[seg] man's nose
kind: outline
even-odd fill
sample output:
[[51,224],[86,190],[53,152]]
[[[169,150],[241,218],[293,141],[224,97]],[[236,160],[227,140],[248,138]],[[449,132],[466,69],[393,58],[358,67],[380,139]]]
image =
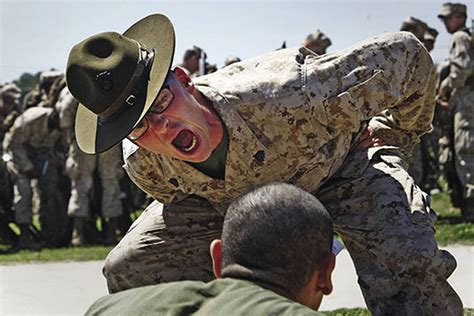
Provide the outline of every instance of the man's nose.
[[164,134],[168,130],[170,123],[168,118],[164,115],[158,115],[153,115],[153,118],[150,119],[151,126],[150,127],[158,134]]

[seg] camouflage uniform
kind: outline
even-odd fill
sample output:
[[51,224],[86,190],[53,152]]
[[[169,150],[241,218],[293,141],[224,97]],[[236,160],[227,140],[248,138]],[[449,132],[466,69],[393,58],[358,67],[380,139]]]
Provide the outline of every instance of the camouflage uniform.
[[78,103],[69,92],[67,88],[63,88],[57,106],[60,116],[60,125],[66,135],[68,144],[68,157],[66,161],[66,171],[71,180],[71,195],[68,206],[68,215],[76,217],[89,217],[89,198],[93,183],[93,174],[96,167],[100,177],[103,191],[102,196],[102,215],[107,218],[113,218],[121,216],[122,212],[122,205],[120,199],[120,193],[119,180],[123,175],[120,144],[107,151],[97,156],[91,155],[87,155],[80,151],[74,137],[74,118]]
[[[210,100],[227,128],[229,143],[224,180],[210,178],[185,162],[140,149],[125,139],[123,143],[126,170],[139,187],[165,205],[154,202],[149,206],[106,260],[104,271],[111,292],[144,285],[183,279],[211,279],[210,260],[208,253],[209,242],[220,235],[222,217],[230,200],[258,185],[272,181],[292,183],[315,194],[325,205],[332,216],[336,230],[341,234],[355,263],[361,288],[369,308],[374,314],[440,314],[451,308],[454,313],[462,312],[462,303],[446,280],[456,266],[456,260],[448,253],[438,249],[434,236],[434,223],[436,216],[430,206],[429,197],[418,188],[405,170],[400,155],[409,151],[420,135],[430,130],[434,104],[434,71],[431,59],[421,43],[408,33],[395,33],[373,38],[346,50],[319,56],[305,48],[281,50],[228,66],[213,74],[198,78],[195,82],[197,88]],[[368,122],[388,145],[358,152],[353,148]]]
[[451,46],[449,62],[449,75],[441,82],[441,86],[445,86],[450,93],[449,104],[449,108],[453,114],[452,132],[453,156],[454,168],[458,179],[453,179],[453,189],[452,200],[457,201],[463,211],[463,215],[470,219],[474,219],[474,137],[474,53],[473,40],[467,27],[454,32]]
[[[21,91],[17,85],[9,82],[0,88],[0,143],[2,145],[5,134],[11,126],[18,115],[18,101],[21,94]],[[5,162],[3,158],[3,147],[0,145],[0,214],[10,209],[12,201],[12,187],[8,175]]]
[[55,244],[62,236],[56,236],[58,229],[52,222],[45,220],[55,216],[58,225],[63,225],[54,213],[65,210],[65,200],[58,189],[60,176],[58,168],[62,163],[54,154],[54,148],[61,136],[60,130],[50,127],[51,117],[56,114],[53,108],[34,107],[26,111],[19,116],[5,137],[3,144],[4,149],[11,157],[11,161],[7,162],[7,167],[14,180],[14,204],[16,212],[15,219],[18,224],[30,224],[32,220],[32,194],[31,179],[28,174],[34,169],[38,175],[38,183],[40,190],[40,221],[42,221],[42,231],[46,241]]
[[[436,176],[437,164],[435,157],[437,150],[437,146],[435,145],[438,141],[439,135],[433,130],[428,134],[423,135],[420,139],[420,143],[415,145],[410,156],[407,160],[409,166],[408,169],[409,174],[414,178],[416,184],[428,192],[437,186]],[[413,17],[407,17],[402,23],[400,30],[410,32],[416,36],[424,45],[429,52],[433,48],[436,37],[438,33],[435,29],[429,27],[425,22]]]

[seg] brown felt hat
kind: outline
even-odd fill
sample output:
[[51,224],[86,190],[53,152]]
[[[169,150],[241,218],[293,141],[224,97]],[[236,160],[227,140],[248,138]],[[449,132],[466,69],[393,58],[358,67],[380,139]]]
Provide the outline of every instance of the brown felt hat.
[[172,23],[165,15],[155,14],[146,17],[137,22],[122,34],[114,32],[106,32],[89,37],[73,47],[69,55],[66,72],[67,85],[71,93],[80,103],[77,109],[75,127],[76,140],[81,150],[89,154],[95,154],[105,151],[124,139],[143,118],[152,105],[165,81],[171,66],[175,48],[175,33]]

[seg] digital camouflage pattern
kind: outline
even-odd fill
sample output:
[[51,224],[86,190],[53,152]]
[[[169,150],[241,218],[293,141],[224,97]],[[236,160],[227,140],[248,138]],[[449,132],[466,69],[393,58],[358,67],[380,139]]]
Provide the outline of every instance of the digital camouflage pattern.
[[225,181],[212,179],[195,169],[185,162],[160,155],[139,148],[127,140],[123,142],[125,167],[131,178],[140,188],[162,203],[166,204],[180,200],[192,194],[199,195],[218,207],[257,185],[271,181],[290,182],[312,193],[341,166],[350,150],[353,139],[361,129],[361,123],[373,118],[369,123],[387,144],[397,146],[408,153],[419,140],[418,136],[430,130],[434,103],[434,72],[431,59],[419,42],[406,33],[394,33],[369,40],[349,49],[319,57],[304,48],[281,50],[236,64],[204,77],[195,79],[196,87],[212,100],[214,107],[225,123],[230,139],[225,176]]
[[27,224],[31,223],[32,210],[32,191],[30,179],[27,175],[27,172],[35,169],[39,176],[39,183],[42,193],[40,199],[42,204],[53,203],[51,196],[57,195],[54,191],[58,187],[59,176],[54,165],[56,161],[52,154],[54,146],[61,136],[60,131],[55,129],[51,130],[48,126],[48,122],[54,110],[50,108],[45,108],[35,107],[25,111],[16,119],[14,124],[5,136],[3,143],[4,151],[11,156],[11,160],[7,162],[7,167],[14,180],[14,204],[16,212],[16,222],[19,224]]
[[[165,205],[162,211],[159,202],[152,203],[107,258],[104,271],[111,292],[144,285],[183,279],[211,279],[208,242],[220,234],[220,223],[230,200],[256,186],[272,181],[292,183],[315,194],[328,209],[352,256],[369,309],[376,314],[413,314],[420,311],[424,314],[445,313],[448,306],[457,314],[463,306],[445,279],[456,267],[455,258],[438,249],[434,237],[434,215],[429,206],[429,198],[421,192],[402,166],[400,155],[408,153],[421,135],[430,130],[434,106],[434,69],[430,56],[419,41],[407,33],[392,33],[372,38],[345,50],[319,56],[304,48],[281,50],[228,66],[213,74],[195,79],[196,87],[209,99],[224,122],[230,136],[225,180],[211,179],[184,162],[140,149],[127,140],[123,142],[126,171],[139,187]],[[368,123],[385,141],[387,145],[361,152],[354,149],[359,135]]]
[[75,115],[78,103],[70,93],[67,88],[63,88],[60,97],[56,106],[60,116],[60,126],[67,138],[68,148],[68,156],[66,162],[66,172],[71,180],[71,194],[68,205],[68,215],[76,217],[89,217],[90,205],[90,194],[93,184],[93,172],[97,167],[103,190],[101,206],[102,215],[107,218],[118,217],[122,214],[122,205],[120,199],[120,194],[119,179],[123,176],[121,151],[120,144],[101,154],[97,155],[87,155],[80,150],[75,140],[74,133],[74,123]]

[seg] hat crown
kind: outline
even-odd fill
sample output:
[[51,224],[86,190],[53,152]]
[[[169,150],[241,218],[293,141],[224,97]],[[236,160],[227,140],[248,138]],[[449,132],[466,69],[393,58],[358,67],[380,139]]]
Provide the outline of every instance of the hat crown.
[[91,111],[99,115],[113,105],[132,78],[134,74],[140,59],[140,44],[136,41],[132,39],[115,32],[105,32],[90,37],[84,40],[73,47],[69,55],[66,72],[66,78],[69,90],[76,99]]
[[448,2],[443,4],[441,13],[437,16],[441,18],[442,18],[452,14],[462,14],[466,15],[467,13],[467,6],[461,3],[454,3]]

